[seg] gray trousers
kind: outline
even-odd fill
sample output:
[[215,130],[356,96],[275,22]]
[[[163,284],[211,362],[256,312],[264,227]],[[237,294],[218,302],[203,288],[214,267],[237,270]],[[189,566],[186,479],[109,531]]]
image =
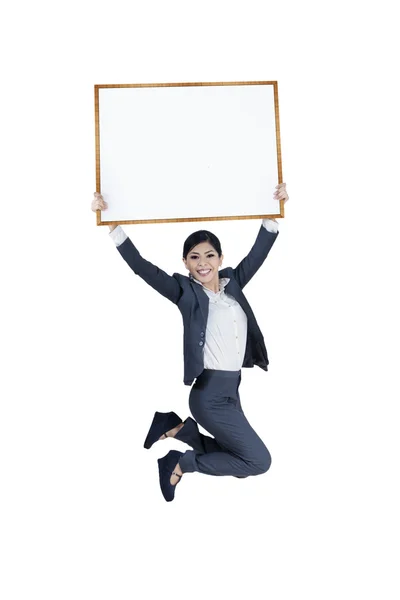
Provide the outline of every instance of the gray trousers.
[[[271,457],[267,448],[248,422],[242,410],[238,389],[241,381],[241,372],[205,369],[192,386],[189,398],[189,406],[195,421],[189,417],[175,437],[191,446],[194,450],[186,451],[178,463],[183,473],[198,472],[216,476],[235,476],[240,478],[265,473],[270,467]],[[214,437],[206,436],[199,432],[197,422]]]

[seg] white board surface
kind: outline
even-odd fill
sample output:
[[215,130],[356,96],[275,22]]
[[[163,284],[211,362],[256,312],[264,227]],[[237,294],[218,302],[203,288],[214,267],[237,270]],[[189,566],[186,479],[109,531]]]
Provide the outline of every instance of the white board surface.
[[277,124],[273,84],[236,85],[185,85],[161,87],[98,87],[98,186],[109,208],[101,216],[101,221],[114,222],[141,220],[184,219],[218,217],[280,216],[279,201],[272,199],[278,181]]

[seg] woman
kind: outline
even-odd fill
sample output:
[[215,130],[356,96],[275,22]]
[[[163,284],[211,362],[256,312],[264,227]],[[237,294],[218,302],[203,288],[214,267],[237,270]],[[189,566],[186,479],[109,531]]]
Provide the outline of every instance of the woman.
[[[194,448],[184,453],[173,450],[158,461],[161,490],[166,501],[174,500],[176,485],[185,473],[195,471],[216,476],[229,475],[242,478],[267,472],[271,463],[269,451],[247,421],[242,409],[238,390],[241,378],[241,368],[257,365],[267,371],[268,359],[263,337],[251,308],[242,291],[244,287],[263,263],[278,235],[277,220],[264,219],[255,242],[249,253],[235,269],[228,267],[220,270],[224,258],[219,240],[214,234],[205,230],[196,231],[188,237],[184,244],[182,260],[190,276],[175,273],[171,276],[143,258],[120,226],[110,226],[110,235],[121,255],[134,272],[160,293],[177,305],[183,317],[184,333],[184,384],[192,386],[189,397],[189,406],[194,419],[189,417],[183,422],[177,414],[156,412],[143,446],[148,449],[157,441],[171,436]],[[100,194],[95,192],[91,210],[106,210],[108,206]],[[285,183],[277,185],[273,198],[288,201]],[[213,437],[200,434],[197,423],[207,430]]]

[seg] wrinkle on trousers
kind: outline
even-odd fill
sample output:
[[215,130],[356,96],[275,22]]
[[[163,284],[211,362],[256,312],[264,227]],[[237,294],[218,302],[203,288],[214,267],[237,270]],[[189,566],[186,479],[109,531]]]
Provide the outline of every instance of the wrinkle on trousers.
[[[189,417],[175,438],[190,445],[194,450],[185,452],[179,463],[183,473],[196,472],[217,476],[226,476],[245,477],[264,473],[270,468],[271,456],[265,445],[246,419],[241,406],[238,388],[241,380],[241,371],[226,371],[205,369],[193,385],[189,398],[189,406],[195,421]],[[213,438],[200,433],[197,423],[211,434]]]

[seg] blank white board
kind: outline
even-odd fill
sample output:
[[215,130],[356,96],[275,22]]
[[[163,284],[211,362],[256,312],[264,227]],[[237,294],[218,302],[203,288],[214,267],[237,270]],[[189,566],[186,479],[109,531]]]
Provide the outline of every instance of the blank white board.
[[108,204],[108,211],[98,211],[97,224],[233,219],[283,216],[283,203],[273,199],[276,184],[282,182],[277,82],[222,83],[95,85],[96,146],[96,186]]

